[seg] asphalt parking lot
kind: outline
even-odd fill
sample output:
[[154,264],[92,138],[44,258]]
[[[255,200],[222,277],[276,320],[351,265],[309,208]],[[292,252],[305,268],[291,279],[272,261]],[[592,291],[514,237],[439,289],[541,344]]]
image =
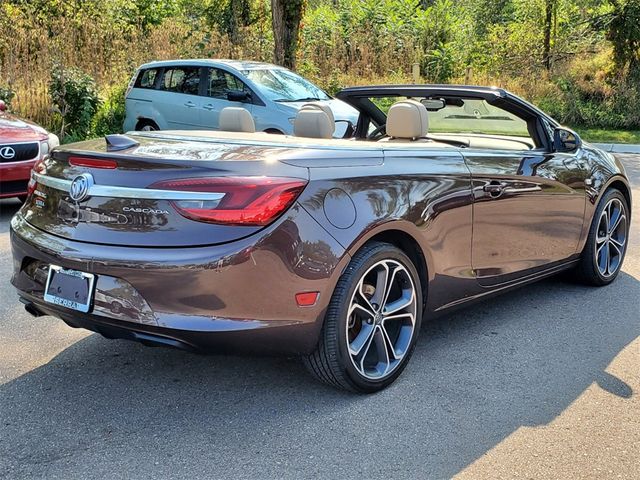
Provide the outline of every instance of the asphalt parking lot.
[[373,396],[357,396],[339,392],[313,381],[296,359],[204,356],[116,341],[69,327],[50,317],[33,318],[25,312],[10,284],[9,220],[19,205],[14,201],[0,201],[0,478],[312,478],[492,478],[638,478],[640,458],[640,156],[622,155],[634,185],[635,203],[630,245],[622,273],[613,285],[595,290],[554,278],[428,323],[422,330],[417,349],[406,371],[392,387]]

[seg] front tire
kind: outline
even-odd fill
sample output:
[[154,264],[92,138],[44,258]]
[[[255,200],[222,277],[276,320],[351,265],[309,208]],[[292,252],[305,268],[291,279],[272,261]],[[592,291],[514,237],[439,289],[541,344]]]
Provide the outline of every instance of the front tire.
[[598,206],[594,215],[587,240],[576,272],[580,281],[588,285],[597,286],[607,285],[614,281],[620,271],[627,249],[629,226],[629,206],[625,197],[619,190],[612,188],[605,192]]
[[418,274],[414,265],[404,252],[390,244],[372,241],[355,254],[345,272],[339,280],[328,307],[319,343],[315,351],[304,359],[305,365],[316,378],[335,387],[361,393],[371,393],[385,388],[395,380],[406,366],[415,346],[421,323],[422,309],[422,291]]

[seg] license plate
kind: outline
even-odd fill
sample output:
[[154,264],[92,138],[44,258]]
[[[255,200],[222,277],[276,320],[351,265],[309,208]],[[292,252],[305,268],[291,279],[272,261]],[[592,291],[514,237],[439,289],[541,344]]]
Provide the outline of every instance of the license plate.
[[54,265],[50,265],[44,296],[44,300],[47,302],[85,313],[89,311],[93,290],[95,278],[93,274],[67,269]]

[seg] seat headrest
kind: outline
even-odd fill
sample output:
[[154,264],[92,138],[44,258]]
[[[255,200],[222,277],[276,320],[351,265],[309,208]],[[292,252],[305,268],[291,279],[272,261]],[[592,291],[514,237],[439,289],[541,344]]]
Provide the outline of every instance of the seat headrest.
[[220,111],[219,120],[219,129],[225,131],[254,133],[256,129],[254,119],[249,111],[240,107],[225,107]]
[[327,104],[318,102],[311,102],[304,104],[301,108],[301,109],[310,108],[320,109],[326,113],[330,120],[334,125],[334,129],[335,127],[335,118],[332,109]]
[[335,123],[331,121],[328,115],[321,108],[303,108],[297,112],[294,122],[294,135],[299,137],[318,138],[332,138],[335,127]]
[[415,139],[426,136],[428,132],[428,115],[426,107],[418,101],[414,100],[405,100],[397,102],[391,106],[387,115],[386,132],[389,137],[405,139]]

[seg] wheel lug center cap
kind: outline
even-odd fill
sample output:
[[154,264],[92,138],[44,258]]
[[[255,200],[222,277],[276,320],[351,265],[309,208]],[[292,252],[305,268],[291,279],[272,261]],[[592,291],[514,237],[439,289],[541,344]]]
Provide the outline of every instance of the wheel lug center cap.
[[379,312],[375,314],[374,321],[375,324],[378,325],[382,323],[383,315]]

